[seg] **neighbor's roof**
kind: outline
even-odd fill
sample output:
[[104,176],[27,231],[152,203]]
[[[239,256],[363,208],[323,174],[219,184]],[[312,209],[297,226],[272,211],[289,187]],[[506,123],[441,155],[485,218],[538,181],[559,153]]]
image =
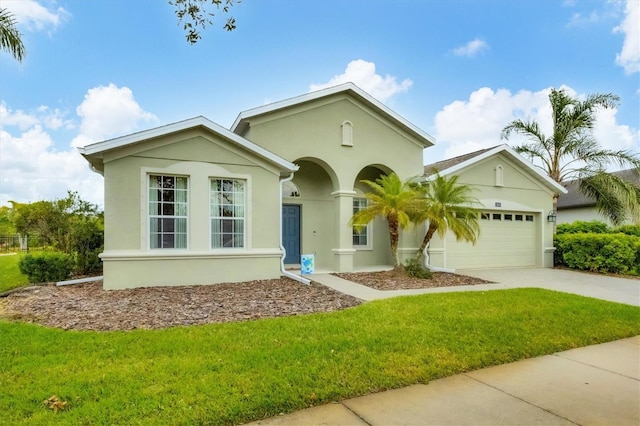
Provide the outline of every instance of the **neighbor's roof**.
[[237,117],[231,128],[232,131],[242,135],[249,125],[250,119],[279,110],[306,103],[319,99],[340,93],[347,93],[353,96],[389,118],[396,124],[407,131],[418,139],[424,147],[432,146],[435,142],[435,138],[423,130],[419,128],[354,84],[350,82],[312,92],[241,112]]
[[434,169],[442,175],[447,175],[454,174],[460,170],[476,163],[496,154],[503,153],[520,165],[539,181],[556,193],[561,194],[568,192],[565,188],[543,173],[530,162],[525,159],[506,144],[502,144],[494,147],[482,149],[477,151],[448,159],[424,166],[424,176],[428,177],[434,174]]
[[[595,206],[595,199],[585,196],[579,189],[579,180],[574,180],[563,183],[568,192],[558,198],[558,210],[563,209]],[[640,173],[635,169],[628,169],[612,173],[611,174],[640,186]]]
[[152,139],[183,131],[189,129],[200,127],[218,135],[226,140],[247,150],[277,166],[282,170],[288,172],[292,172],[298,170],[298,166],[257,145],[202,116],[198,116],[193,118],[143,131],[120,137],[91,144],[84,147],[78,148],[80,153],[95,167],[97,164],[101,164],[103,155],[106,152],[143,142]]

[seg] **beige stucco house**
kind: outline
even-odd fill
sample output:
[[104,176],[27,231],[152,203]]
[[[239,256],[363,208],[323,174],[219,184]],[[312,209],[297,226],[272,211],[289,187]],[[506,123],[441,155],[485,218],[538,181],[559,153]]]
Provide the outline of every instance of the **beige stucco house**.
[[[434,144],[432,137],[353,84],[348,83],[241,112],[229,130],[200,117],[89,145],[80,150],[95,171],[104,175],[105,201],[104,289],[165,285],[209,284],[275,278],[286,275],[307,283],[306,279],[291,273],[290,268],[299,265],[301,254],[314,254],[316,271],[350,271],[392,265],[386,224],[380,219],[359,232],[348,225],[353,213],[365,205],[363,179],[373,180],[392,171],[404,178],[423,175],[423,150]],[[533,252],[505,263],[532,266],[551,266],[551,228],[545,224],[545,212],[551,208],[552,193],[564,190],[551,184],[509,148],[496,149],[440,171],[444,173],[462,172],[463,181],[478,185],[488,213],[521,215],[523,228],[509,229],[503,236],[522,232],[521,245],[534,244]],[[439,267],[497,266],[505,255],[495,240],[501,231],[490,231],[495,219],[488,220],[477,248],[486,252],[473,263],[464,263],[472,248],[435,240],[430,249],[431,263]],[[414,255],[424,234],[424,226],[402,232],[398,253],[404,258]],[[501,169],[502,183],[498,186],[496,168]],[[483,240],[487,234],[493,242]]]

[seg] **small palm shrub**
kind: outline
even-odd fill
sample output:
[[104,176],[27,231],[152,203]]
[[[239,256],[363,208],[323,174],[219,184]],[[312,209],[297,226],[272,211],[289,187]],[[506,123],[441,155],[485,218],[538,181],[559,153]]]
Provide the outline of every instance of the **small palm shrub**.
[[424,268],[418,259],[413,258],[407,260],[404,265],[405,273],[409,276],[413,278],[426,279],[432,279],[432,274],[430,270]]

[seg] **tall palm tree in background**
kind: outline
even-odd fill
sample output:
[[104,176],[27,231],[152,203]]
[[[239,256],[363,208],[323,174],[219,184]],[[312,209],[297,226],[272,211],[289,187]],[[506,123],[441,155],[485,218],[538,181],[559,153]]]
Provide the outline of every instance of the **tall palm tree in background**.
[[26,54],[26,51],[21,39],[21,35],[16,26],[16,22],[14,19],[12,14],[5,8],[0,8],[0,49],[6,51],[12,55],[17,61],[21,62]]
[[[640,156],[627,150],[615,151],[601,148],[592,133],[595,122],[594,114],[598,108],[614,108],[620,98],[613,94],[591,94],[583,101],[571,97],[563,90],[557,90],[552,88],[549,97],[552,109],[553,133],[549,136],[544,135],[536,121],[513,120],[502,131],[501,138],[508,140],[513,132],[526,137],[528,142],[515,147],[514,150],[527,156],[551,178],[560,184],[572,179],[578,181],[580,190],[585,196],[595,199],[597,209],[616,226],[627,218],[640,223],[640,189],[629,182],[606,172],[606,167],[612,164],[625,168],[630,167],[640,171]],[[558,194],[553,199],[556,212]]]
[[475,244],[480,232],[479,217],[480,211],[473,206],[479,206],[480,202],[472,195],[474,188],[468,185],[458,184],[458,176],[445,177],[437,173],[421,187],[421,206],[418,213],[413,220],[419,223],[429,221],[428,227],[422,243],[416,255],[417,260],[422,257],[425,249],[436,232],[443,239],[447,231],[451,231],[455,236],[457,241],[467,241]]
[[397,254],[399,235],[399,230],[403,229],[413,222],[420,204],[419,200],[420,194],[415,185],[410,181],[403,181],[393,172],[389,175],[384,175],[374,181],[365,180],[360,181],[370,187],[372,191],[364,195],[368,201],[367,207],[355,213],[350,220],[350,225],[360,228],[365,226],[379,216],[387,221],[390,240],[390,245],[394,261],[394,269],[403,269]]

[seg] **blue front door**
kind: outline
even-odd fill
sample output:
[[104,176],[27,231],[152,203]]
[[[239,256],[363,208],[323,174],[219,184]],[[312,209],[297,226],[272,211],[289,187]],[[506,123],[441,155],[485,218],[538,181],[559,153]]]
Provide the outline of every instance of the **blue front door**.
[[282,230],[282,239],[283,245],[286,251],[285,264],[300,264],[300,211],[301,209],[299,205],[289,205],[285,204],[282,208],[282,219],[283,223]]

